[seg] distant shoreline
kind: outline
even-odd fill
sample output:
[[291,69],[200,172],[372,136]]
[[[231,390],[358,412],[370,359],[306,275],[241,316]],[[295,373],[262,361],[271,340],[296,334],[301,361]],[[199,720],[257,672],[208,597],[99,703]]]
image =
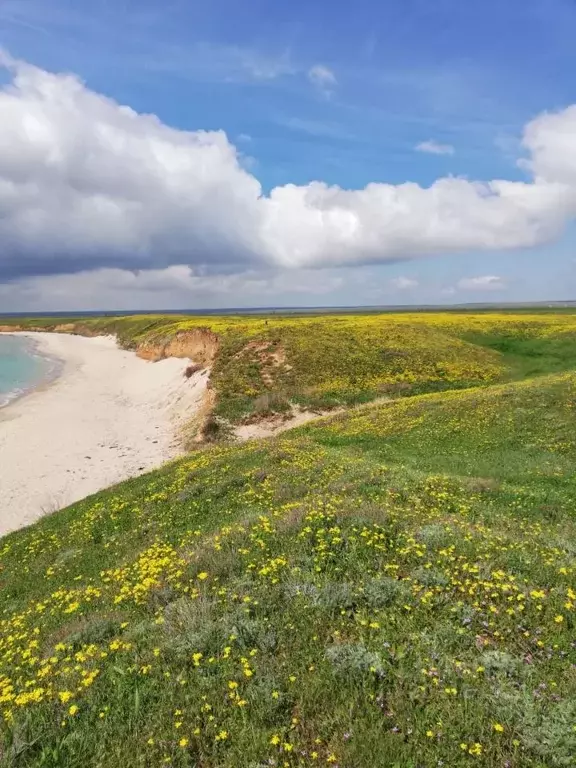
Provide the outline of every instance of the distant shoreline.
[[571,299],[560,300],[519,301],[501,302],[470,302],[454,304],[398,304],[376,305],[327,305],[252,307],[230,307],[199,309],[150,309],[144,308],[129,310],[118,309],[114,310],[63,311],[0,312],[0,319],[53,318],[60,318],[64,320],[100,317],[158,316],[209,317],[226,316],[277,315],[282,316],[326,314],[366,314],[427,313],[432,312],[463,313],[493,311],[514,312],[522,313],[532,311],[539,312],[563,310],[576,313],[576,300]]
[[63,507],[111,485],[159,466],[183,452],[177,435],[182,424],[193,417],[202,405],[208,377],[206,371],[185,379],[186,360],[173,358],[154,363],[140,359],[134,353],[119,349],[113,337],[88,338],[69,334],[26,333],[37,345],[38,353],[59,362],[58,374],[0,408],[0,535],[32,523],[42,515]]

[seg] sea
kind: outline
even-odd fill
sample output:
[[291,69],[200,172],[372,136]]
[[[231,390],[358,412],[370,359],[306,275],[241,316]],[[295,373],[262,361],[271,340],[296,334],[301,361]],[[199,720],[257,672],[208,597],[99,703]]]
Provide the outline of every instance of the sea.
[[0,334],[0,408],[19,397],[53,379],[58,373],[60,365],[59,361],[39,353],[37,343],[32,339],[24,337],[6,335]]

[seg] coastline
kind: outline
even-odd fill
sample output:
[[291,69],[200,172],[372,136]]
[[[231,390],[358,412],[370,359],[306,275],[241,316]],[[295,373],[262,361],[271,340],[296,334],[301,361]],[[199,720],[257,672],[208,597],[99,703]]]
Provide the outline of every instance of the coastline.
[[34,332],[18,334],[34,340],[40,355],[59,362],[57,371],[36,388],[21,395],[0,408],[0,536],[32,523],[37,519],[114,484],[157,467],[183,453],[178,436],[181,425],[194,417],[203,404],[208,378],[208,371],[200,371],[187,380],[183,373],[189,361],[179,358],[169,358],[155,363],[143,360],[131,352],[119,349],[113,336],[90,338],[68,334]]
[[40,358],[46,367],[39,378],[23,387],[19,387],[9,392],[0,392],[0,410],[10,405],[20,399],[34,392],[42,389],[58,379],[62,371],[65,361],[42,349],[42,343],[37,339],[33,338],[34,334],[25,332],[21,333],[8,333],[0,333],[0,337],[5,336],[15,336],[22,337],[27,348],[27,354],[34,358]]

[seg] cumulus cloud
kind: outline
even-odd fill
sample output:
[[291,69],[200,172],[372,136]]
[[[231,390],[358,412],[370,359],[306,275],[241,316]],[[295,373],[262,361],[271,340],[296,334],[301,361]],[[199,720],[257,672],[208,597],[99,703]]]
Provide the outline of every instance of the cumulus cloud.
[[570,187],[575,195],[576,185],[576,104],[556,113],[544,113],[532,120],[525,128],[522,144],[529,155],[527,160],[521,160],[519,164],[533,174],[535,178],[543,182],[554,183],[562,183]]
[[91,90],[73,75],[52,74],[22,62],[5,60],[13,80],[0,91],[0,280],[54,273],[61,274],[101,269],[162,270],[179,264],[219,274],[269,268],[299,269],[396,261],[438,253],[529,247],[556,237],[576,211],[576,106],[555,114],[541,115],[526,127],[523,145],[527,155],[523,162],[532,179],[523,183],[500,180],[478,182],[452,177],[442,178],[426,188],[414,183],[397,184],[371,183],[363,189],[349,190],[318,181],[302,186],[290,184],[274,188],[265,196],[257,178],[247,170],[241,156],[222,131],[183,131],[166,126],[154,115],[141,114]]
[[15,81],[0,93],[0,236],[3,246],[0,261],[2,275],[75,270],[106,265],[140,267],[190,261],[209,263],[251,259],[260,255],[258,199],[261,193],[260,183],[240,166],[238,154],[223,132],[181,132],[165,126],[154,115],[141,115],[85,88],[79,80],[69,75],[54,75],[18,62],[11,65]]
[[453,145],[439,143],[433,140],[428,140],[420,143],[415,146],[416,151],[430,154],[443,155],[453,155],[455,151]]
[[506,283],[502,277],[493,275],[487,275],[481,276],[460,279],[456,287],[464,290],[497,291],[502,290],[506,287]]

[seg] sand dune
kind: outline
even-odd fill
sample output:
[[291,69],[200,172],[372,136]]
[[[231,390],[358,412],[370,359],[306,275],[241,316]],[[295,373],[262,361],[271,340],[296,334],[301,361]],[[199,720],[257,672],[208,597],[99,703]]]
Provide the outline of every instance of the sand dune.
[[170,358],[154,363],[142,360],[133,353],[119,349],[112,337],[88,338],[63,334],[29,333],[41,346],[42,351],[63,361],[62,374],[55,382],[0,409],[0,535],[29,524],[44,514],[63,507],[108,486],[156,467],[181,453],[178,431],[182,423],[192,418],[201,406],[208,378],[207,371],[196,373],[189,380],[183,376],[187,360]]

